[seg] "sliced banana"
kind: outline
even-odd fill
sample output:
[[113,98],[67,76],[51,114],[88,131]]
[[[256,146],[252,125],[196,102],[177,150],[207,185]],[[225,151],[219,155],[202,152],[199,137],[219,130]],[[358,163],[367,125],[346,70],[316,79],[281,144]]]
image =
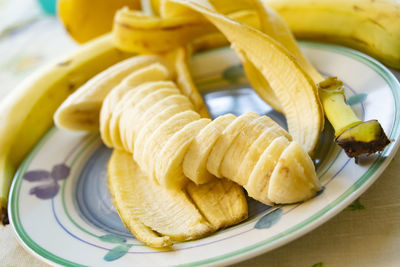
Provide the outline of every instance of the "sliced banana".
[[306,200],[314,196],[321,187],[315,172],[315,168],[311,159],[300,145],[293,141],[283,152],[276,166],[271,175],[269,183],[268,196],[271,201],[275,203],[293,203]]
[[230,114],[226,114],[215,119],[209,124],[205,127],[196,135],[189,148],[184,158],[183,165],[183,171],[185,175],[197,184],[201,184],[206,183],[210,181],[216,177],[208,171],[206,167],[209,155],[215,144],[218,139],[227,126],[235,120],[236,116]]
[[[126,151],[131,152],[133,148],[131,143],[132,139],[128,139],[128,136],[132,134],[132,128],[134,132],[137,127],[132,123],[133,121],[132,116],[137,116],[133,113],[137,105],[145,98],[150,94],[155,92],[161,89],[175,89],[176,87],[174,83],[170,81],[159,81],[157,82],[151,82],[145,83],[137,87],[133,92],[126,95],[121,101],[121,106],[124,106],[123,111],[118,118],[118,113],[116,114],[115,119],[115,125],[113,128],[113,130],[117,129],[118,131],[117,125],[119,126],[120,136],[123,146]],[[112,127],[111,124],[110,122],[110,127]]]
[[220,166],[225,155],[228,149],[236,137],[247,124],[258,117],[260,116],[253,112],[248,112],[238,117],[230,124],[228,126],[222,133],[218,139],[209,155],[207,163],[207,170],[214,175],[219,178],[223,177],[220,171]]
[[237,176],[239,170],[240,164],[239,164],[243,159],[252,143],[255,141],[264,130],[276,124],[273,120],[266,116],[262,116],[250,122],[247,122],[245,126],[242,129],[233,141],[231,145],[226,152],[223,159],[220,167],[221,173],[224,177],[232,177],[235,182],[241,185],[247,184],[248,176]]
[[137,161],[139,160],[143,160],[144,158],[143,154],[145,149],[145,145],[148,139],[155,130],[165,121],[177,114],[189,110],[193,110],[193,107],[186,97],[180,95],[174,96],[169,96],[152,106],[151,111],[155,113],[154,117],[143,123],[141,128],[136,137],[134,145],[134,157]]
[[154,92],[161,89],[168,89],[177,94],[179,94],[179,90],[177,90],[175,86],[172,82],[161,81],[159,82],[153,82],[145,83],[128,92],[124,95],[116,106],[114,110],[111,115],[109,122],[110,139],[115,148],[123,149],[121,148],[128,148],[122,142],[122,138],[121,133],[125,132],[127,126],[133,126],[133,131],[141,126],[135,121],[130,120],[126,122],[120,130],[120,122],[125,120],[121,120],[121,115],[131,110],[140,102],[143,97],[147,96],[150,92]]
[[129,112],[130,116],[128,117],[129,121],[124,122],[128,127],[124,129],[126,133],[125,138],[125,142],[129,151],[134,151],[134,147],[133,147],[137,133],[141,128],[140,121],[141,117],[145,112],[148,108],[158,101],[163,99],[169,96],[176,96],[181,94],[175,89],[167,88],[169,89],[159,89],[149,94],[136,104],[134,108]]
[[186,125],[200,118],[199,114],[193,111],[186,111],[177,114],[160,124],[158,126],[154,132],[149,136],[144,145],[143,158],[135,158],[141,167],[146,173],[150,178],[156,178],[155,171],[157,155],[165,144],[173,134],[182,129]]
[[250,175],[258,161],[261,156],[271,143],[277,138],[281,136],[285,137],[291,141],[292,139],[288,132],[281,127],[276,123],[265,130],[249,147],[246,154],[243,157],[238,170],[236,180],[240,180],[240,177],[250,177]]
[[171,137],[165,144],[155,158],[156,167],[155,168],[155,174],[160,184],[167,188],[182,188],[186,184],[188,180],[186,176],[184,176],[182,168],[182,163],[188,149],[193,139],[198,133],[202,129],[211,122],[211,119],[205,119],[196,120],[186,125],[175,133]]
[[156,62],[135,71],[123,80],[122,83],[115,87],[104,99],[100,113],[100,130],[103,140],[107,146],[112,146],[112,142],[110,132],[110,121],[113,112],[117,105],[120,101],[124,94],[130,90],[134,90],[138,85],[148,82],[155,81],[162,81],[170,78],[171,74],[167,68],[163,65],[157,62]]
[[273,202],[269,199],[268,195],[269,183],[271,175],[274,170],[277,163],[281,155],[285,148],[289,146],[289,142],[286,137],[280,136],[274,140],[262,154],[254,168],[251,173],[250,177],[248,177],[248,180],[244,187],[248,193],[249,196],[267,205],[273,205]]

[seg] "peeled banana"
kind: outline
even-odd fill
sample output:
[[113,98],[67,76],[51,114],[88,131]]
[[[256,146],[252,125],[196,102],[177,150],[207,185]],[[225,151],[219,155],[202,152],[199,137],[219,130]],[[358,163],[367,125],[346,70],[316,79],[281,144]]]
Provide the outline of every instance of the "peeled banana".
[[[190,104],[190,100],[178,91],[172,81],[148,81],[139,85],[127,88],[117,86],[106,96],[101,112],[105,109],[108,116],[100,116],[100,130],[119,135],[119,138],[104,140],[106,144],[112,147],[124,146],[132,154],[134,159],[148,178],[165,188],[179,191],[189,183],[189,179],[198,184],[214,181],[215,177],[226,178],[246,188],[252,197],[266,204],[279,203],[292,203],[308,199],[319,190],[319,183],[311,160],[306,152],[295,142],[291,142],[291,136],[271,119],[249,112],[237,117],[229,114],[215,120],[202,119]],[[285,157],[292,157],[294,171],[288,170],[287,174],[282,174],[281,169],[290,168],[285,162],[290,161]],[[279,190],[271,201],[269,185],[270,180]],[[151,73],[156,73],[158,69],[145,67],[141,70],[148,73],[144,77],[153,77]],[[109,116],[114,117],[114,110],[120,123],[109,124]],[[258,141],[259,147],[253,148],[257,151],[247,151],[250,146]],[[151,119],[148,114],[156,114]],[[169,85],[166,90],[162,85]],[[170,102],[174,98],[177,103]],[[101,133],[102,138],[107,135]],[[263,146],[264,150],[258,148]],[[242,160],[247,158],[248,162]],[[126,107],[121,109],[116,107]]]
[[2,102],[0,106],[0,145],[1,149],[0,156],[0,221],[5,222],[7,217],[6,212],[8,193],[14,173],[21,162],[27,154],[42,136],[53,124],[52,116],[60,104],[77,88],[102,70],[132,55],[123,52],[114,47],[110,34],[94,40],[83,46],[67,58],[50,65],[33,75],[12,91]]

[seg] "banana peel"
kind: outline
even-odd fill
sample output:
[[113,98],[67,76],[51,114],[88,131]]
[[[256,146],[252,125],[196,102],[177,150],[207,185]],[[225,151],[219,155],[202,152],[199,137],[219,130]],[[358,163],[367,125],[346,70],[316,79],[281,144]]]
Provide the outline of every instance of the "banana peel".
[[249,60],[254,66],[268,81],[283,108],[288,124],[289,131],[295,140],[304,147],[305,150],[311,153],[316,145],[323,127],[323,111],[318,97],[317,88],[314,82],[301,66],[297,60],[279,43],[264,33],[246,25],[240,24],[219,13],[206,1],[195,1],[173,0],[173,2],[179,3],[200,13],[212,23],[226,36],[234,50],[240,55],[241,59]]
[[209,234],[215,230],[203,217],[183,191],[168,190],[157,184],[142,173],[139,167],[134,161],[131,154],[123,151],[114,150],[108,164],[108,184],[112,197],[114,205],[120,215],[122,220],[135,237],[151,247],[167,247],[172,245],[172,240],[181,241],[195,239]]
[[166,248],[171,247],[174,241],[185,241],[195,239],[209,235],[221,228],[233,225],[247,218],[247,204],[245,196],[241,188],[237,185],[227,180],[216,180],[211,183],[199,186],[192,183],[187,187],[187,192],[180,190],[169,190],[157,184],[151,179],[146,176],[132,158],[131,154],[118,150],[114,150],[108,164],[108,186],[115,206],[122,220],[135,237],[150,247],[159,248]]
[[132,11],[127,8],[123,8],[116,13],[114,22],[113,31],[114,41],[117,47],[125,51],[140,53],[166,53],[173,50],[178,47],[184,46],[196,37],[216,30],[214,26],[197,18],[185,17],[176,17],[164,19],[158,17],[145,15],[144,13],[136,11]]

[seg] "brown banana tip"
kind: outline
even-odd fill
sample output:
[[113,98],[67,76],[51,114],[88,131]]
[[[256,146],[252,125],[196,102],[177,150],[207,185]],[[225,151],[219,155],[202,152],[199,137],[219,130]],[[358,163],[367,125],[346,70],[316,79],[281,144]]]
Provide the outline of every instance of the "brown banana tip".
[[335,143],[336,143],[343,148],[348,157],[353,157],[356,159],[356,163],[358,163],[358,157],[363,154],[372,154],[377,152],[381,152],[387,145],[391,143],[391,140],[388,139],[385,133],[382,128],[379,138],[378,138],[370,142],[363,142],[350,138],[341,138],[340,139],[341,135],[335,138]]
[[4,226],[8,224],[9,224],[9,220],[7,210],[5,207],[1,207],[0,216],[0,224]]

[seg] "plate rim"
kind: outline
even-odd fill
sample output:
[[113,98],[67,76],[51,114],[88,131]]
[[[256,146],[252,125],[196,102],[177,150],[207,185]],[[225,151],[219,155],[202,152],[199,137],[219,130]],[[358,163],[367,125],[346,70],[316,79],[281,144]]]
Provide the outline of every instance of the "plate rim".
[[[399,139],[397,139],[381,153],[356,182],[338,197],[320,210],[309,217],[286,230],[278,236],[274,236],[246,247],[206,259],[195,261],[181,265],[181,266],[217,265],[237,263],[259,255],[272,250],[302,236],[321,225],[340,212],[370,187],[383,172],[396,154],[400,144]],[[22,174],[37,152],[56,128],[54,125],[41,139],[30,152],[18,169],[13,180],[10,192],[8,208],[10,215],[10,223],[19,243],[29,252],[41,260],[52,265],[67,264],[70,266],[85,266],[78,263],[73,262],[53,254],[34,242],[26,233],[19,233],[13,207],[17,185],[22,179]],[[351,58],[370,68],[384,80],[392,92],[395,109],[393,123],[389,137],[393,138],[399,135],[399,123],[398,118],[400,113],[399,106],[400,83],[390,70],[381,63],[367,55],[353,49],[337,45],[306,41],[300,41],[301,47],[309,47],[338,53]],[[36,249],[29,246],[23,238],[27,238],[29,243],[39,246],[38,250],[45,253],[41,254]],[[386,158],[381,155],[389,153]]]

